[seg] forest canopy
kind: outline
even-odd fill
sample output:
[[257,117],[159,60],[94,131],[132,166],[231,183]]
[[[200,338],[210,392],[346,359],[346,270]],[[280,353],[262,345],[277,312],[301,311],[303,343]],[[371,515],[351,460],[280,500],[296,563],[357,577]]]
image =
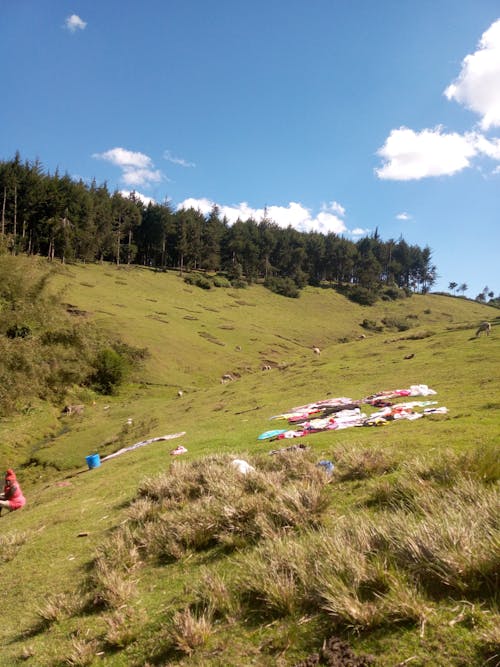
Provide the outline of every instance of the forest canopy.
[[236,286],[261,280],[273,291],[295,297],[304,285],[328,284],[347,290],[356,288],[361,295],[364,290],[373,293],[382,288],[404,289],[407,293],[414,291],[427,292],[436,281],[436,267],[431,263],[432,251],[428,246],[409,245],[402,237],[383,241],[376,232],[355,242],[333,233],[301,232],[289,226],[283,229],[269,218],[238,220],[231,226],[215,205],[208,216],[193,208],[174,210],[169,202],[145,204],[134,192],[125,198],[119,191],[110,192],[106,184],[73,179],[67,174],[45,172],[40,161],[23,161],[18,153],[13,159],[0,162],[0,194],[1,204],[0,247],[5,253],[47,256],[48,260],[75,261],[109,261],[118,264],[138,264],[162,270],[173,267],[182,273],[191,271],[220,272]]

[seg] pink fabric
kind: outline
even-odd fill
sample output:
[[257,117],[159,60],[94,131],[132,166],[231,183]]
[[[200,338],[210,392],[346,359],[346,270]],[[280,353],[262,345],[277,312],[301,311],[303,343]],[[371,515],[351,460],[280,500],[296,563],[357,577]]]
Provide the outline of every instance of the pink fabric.
[[13,471],[9,469],[6,475],[6,479],[4,489],[4,497],[9,503],[9,507],[11,511],[22,508],[26,504],[26,500],[23,494],[20,486]]
[[18,488],[18,492],[13,498],[9,499],[9,506],[11,511],[13,511],[21,508],[26,504],[26,500],[22,493],[21,493],[19,489]]

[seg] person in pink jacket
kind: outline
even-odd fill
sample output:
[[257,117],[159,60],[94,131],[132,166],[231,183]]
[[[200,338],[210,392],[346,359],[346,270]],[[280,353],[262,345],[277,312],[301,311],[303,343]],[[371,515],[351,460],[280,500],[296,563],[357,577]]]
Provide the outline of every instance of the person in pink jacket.
[[21,508],[25,505],[26,501],[21,488],[17,480],[15,473],[12,469],[8,469],[5,475],[4,493],[0,493],[0,516],[3,509],[4,508],[9,511],[13,511]]

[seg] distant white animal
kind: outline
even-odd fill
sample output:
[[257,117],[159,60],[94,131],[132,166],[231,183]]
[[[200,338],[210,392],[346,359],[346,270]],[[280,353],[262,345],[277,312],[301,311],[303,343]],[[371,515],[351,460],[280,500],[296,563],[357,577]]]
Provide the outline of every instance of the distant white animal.
[[262,367],[262,371],[267,371],[272,370],[272,367],[269,365],[263,365]]
[[180,389],[177,393],[177,394],[180,399],[183,395],[183,391],[181,390]]
[[230,374],[224,374],[221,379],[221,383],[224,384],[228,382],[230,382],[234,380],[234,377]]
[[487,336],[489,336],[491,329],[491,325],[488,321],[483,321],[479,326],[476,332],[476,337],[480,335],[480,333],[485,332]]
[[319,355],[321,354],[321,350],[317,347],[313,347],[312,350],[314,353],[315,354]]
[[78,405],[66,405],[63,411],[66,414],[70,415],[77,414],[75,415],[80,415],[84,412],[84,407],[83,403]]

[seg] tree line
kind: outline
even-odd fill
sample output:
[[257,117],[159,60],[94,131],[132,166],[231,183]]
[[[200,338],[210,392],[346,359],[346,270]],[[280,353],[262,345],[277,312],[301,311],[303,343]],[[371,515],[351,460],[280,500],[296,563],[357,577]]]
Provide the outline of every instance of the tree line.
[[145,204],[134,192],[125,198],[119,191],[110,192],[106,184],[87,183],[56,172],[52,174],[45,171],[40,161],[23,161],[17,153],[13,159],[0,162],[0,189],[1,207],[0,242],[5,252],[44,255],[50,260],[73,261],[110,261],[119,264],[138,264],[158,269],[177,268],[181,273],[193,271],[222,272],[232,281],[254,282],[263,279],[270,287],[278,281],[287,281],[299,289],[308,284],[354,285],[370,290],[383,285],[426,293],[436,280],[436,268],[431,262],[432,250],[427,246],[410,245],[402,238],[383,241],[376,232],[355,242],[333,233],[300,232],[290,226],[282,228],[266,216],[260,221],[251,218],[230,224],[215,205],[208,216],[193,208],[174,210],[169,202]]

